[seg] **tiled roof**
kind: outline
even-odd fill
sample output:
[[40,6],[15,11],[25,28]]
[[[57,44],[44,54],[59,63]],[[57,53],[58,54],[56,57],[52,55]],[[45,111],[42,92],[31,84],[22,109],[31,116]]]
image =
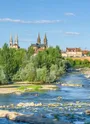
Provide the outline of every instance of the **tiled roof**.
[[83,51],[79,48],[66,48],[66,51],[70,52],[74,51],[72,52],[79,52]]
[[82,53],[84,54],[88,54],[89,51],[87,50],[83,50]]
[[36,47],[40,48],[41,47],[45,47],[47,45],[43,44],[31,44],[32,47]]

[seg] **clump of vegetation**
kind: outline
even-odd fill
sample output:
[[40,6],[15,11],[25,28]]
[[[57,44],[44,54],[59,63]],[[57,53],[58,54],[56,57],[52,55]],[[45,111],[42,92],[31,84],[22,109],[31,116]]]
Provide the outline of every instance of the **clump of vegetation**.
[[22,86],[18,88],[19,90],[24,91],[30,91],[28,90],[33,91],[38,91],[43,87],[39,85],[31,85],[29,86]]
[[70,66],[69,62],[63,58],[62,59],[61,52],[61,51],[59,47],[57,45],[56,48],[50,47],[44,51],[38,52],[38,54],[34,56],[34,51],[32,47],[31,46],[27,49],[29,50],[22,49],[18,49],[18,50],[10,48],[9,48],[7,44],[3,44],[5,45],[0,50],[0,84],[3,84],[14,81],[22,81],[35,82],[39,82],[43,84],[46,83],[51,83],[58,79],[61,75],[65,73]]
[[71,58],[67,58],[68,61],[72,67],[76,68],[80,68],[89,67],[90,69],[90,61],[86,60],[87,59],[83,60],[79,60],[79,59],[74,60]]

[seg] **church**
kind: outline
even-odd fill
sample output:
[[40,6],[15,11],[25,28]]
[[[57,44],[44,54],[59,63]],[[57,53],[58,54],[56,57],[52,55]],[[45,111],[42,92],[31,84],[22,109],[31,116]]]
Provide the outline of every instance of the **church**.
[[41,41],[40,34],[38,34],[37,43],[35,44],[31,44],[31,47],[34,49],[35,53],[39,53],[37,52],[42,51],[48,48],[48,42],[46,34],[45,33],[44,39],[42,44]]
[[[48,48],[48,42],[46,34],[45,35],[43,41],[43,43],[41,43],[40,33],[39,35],[38,33],[38,36],[36,44],[31,44],[31,47],[34,49],[35,53],[35,54],[39,52],[40,51],[42,51]],[[9,42],[10,48],[11,48],[19,49],[20,47],[19,48],[18,36],[15,37],[15,41],[13,43],[13,39],[11,35],[10,38]]]
[[20,49],[18,48],[20,48],[19,45],[18,40],[18,36],[15,37],[15,40],[13,44],[13,39],[11,35],[10,37],[10,41],[9,42],[10,48]]

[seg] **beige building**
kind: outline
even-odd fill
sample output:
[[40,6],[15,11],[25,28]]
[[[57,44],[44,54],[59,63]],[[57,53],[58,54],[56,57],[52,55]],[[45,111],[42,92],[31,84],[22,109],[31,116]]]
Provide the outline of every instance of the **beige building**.
[[41,41],[40,34],[38,34],[38,36],[36,44],[31,44],[31,48],[32,46],[35,52],[36,55],[39,51],[41,51],[46,50],[48,47],[48,42],[46,34],[45,35],[43,42],[42,44]]
[[62,56],[65,57],[82,57],[83,54],[81,49],[79,48],[66,48],[66,52],[62,52]]
[[62,57],[67,57],[67,56],[66,52],[62,52]]
[[18,48],[20,48],[18,42],[18,36],[15,37],[15,42],[13,44],[13,39],[11,35],[10,37],[10,41],[9,42],[10,48],[20,49]]

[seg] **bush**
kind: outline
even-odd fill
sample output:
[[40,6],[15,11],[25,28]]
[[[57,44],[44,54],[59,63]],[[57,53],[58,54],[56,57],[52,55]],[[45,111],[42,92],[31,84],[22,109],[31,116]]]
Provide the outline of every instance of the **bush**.
[[36,73],[36,81],[40,81],[42,83],[49,81],[47,80],[48,76],[48,71],[46,67],[41,67],[43,68],[37,68]]
[[0,84],[7,84],[8,82],[6,79],[6,74],[5,76],[4,71],[2,67],[0,67]]

